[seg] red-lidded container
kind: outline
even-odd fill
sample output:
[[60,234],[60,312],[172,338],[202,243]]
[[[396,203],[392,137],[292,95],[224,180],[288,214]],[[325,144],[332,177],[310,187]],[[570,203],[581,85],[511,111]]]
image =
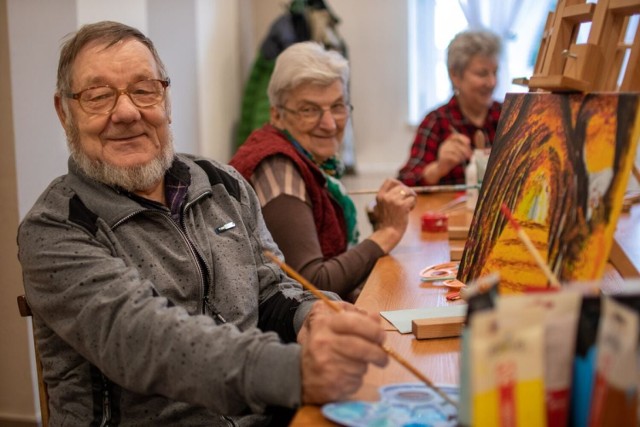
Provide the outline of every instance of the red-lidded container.
[[437,212],[428,211],[422,215],[421,220],[422,231],[427,232],[446,232],[448,229],[448,218],[446,214]]

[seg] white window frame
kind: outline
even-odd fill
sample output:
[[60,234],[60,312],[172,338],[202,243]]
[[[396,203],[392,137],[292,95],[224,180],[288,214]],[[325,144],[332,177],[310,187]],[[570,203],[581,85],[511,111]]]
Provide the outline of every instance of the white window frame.
[[[458,1],[446,0],[408,0],[408,49],[409,66],[408,87],[408,121],[410,125],[417,126],[427,112],[448,101],[452,94],[452,90],[446,67],[446,45],[455,34],[468,28],[464,15]],[[521,17],[515,22],[513,34],[503,38],[503,50],[509,59],[509,71],[499,70],[499,77],[502,81],[493,96],[498,101],[503,101],[506,92],[526,92],[528,88],[512,84],[511,79],[518,77],[531,77],[535,60],[533,49],[537,50],[548,11],[555,10],[555,0],[544,0],[549,4],[536,7],[535,15],[539,15],[539,19],[532,19],[530,11],[521,11]],[[457,16],[457,21],[441,17],[443,16]]]

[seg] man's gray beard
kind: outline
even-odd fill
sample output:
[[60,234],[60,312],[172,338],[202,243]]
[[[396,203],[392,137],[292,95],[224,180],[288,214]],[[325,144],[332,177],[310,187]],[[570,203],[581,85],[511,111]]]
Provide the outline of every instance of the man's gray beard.
[[169,140],[161,149],[159,155],[146,164],[127,167],[114,166],[101,160],[91,160],[82,150],[79,139],[77,126],[72,124],[68,126],[67,141],[71,156],[81,171],[91,178],[107,185],[119,187],[132,193],[150,189],[162,179],[166,171],[171,167],[175,154],[173,146],[173,134],[169,131]]

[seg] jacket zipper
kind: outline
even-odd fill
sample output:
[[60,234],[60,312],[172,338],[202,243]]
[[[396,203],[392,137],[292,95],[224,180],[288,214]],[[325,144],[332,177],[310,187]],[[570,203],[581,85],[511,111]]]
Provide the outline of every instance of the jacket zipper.
[[226,416],[222,415],[221,418],[225,421],[226,421],[229,426],[234,427],[238,425],[232,420]]
[[103,390],[102,391],[102,411],[103,415],[100,427],[107,427],[111,419],[111,406],[110,395],[107,380],[103,373],[102,375],[101,373]]
[[[182,225],[178,226],[168,214],[162,214],[167,218],[170,223],[178,232],[183,239],[188,248],[195,263],[199,275],[201,279],[201,285],[200,289],[203,293],[199,296],[202,302],[201,314],[207,314],[205,309],[208,301],[207,296],[209,287],[206,278],[205,272],[202,267],[200,260],[202,257],[198,254],[185,229]],[[207,273],[210,278],[210,273],[204,261],[202,262]]]
[[[207,273],[207,277],[201,266],[200,259],[203,259],[198,253],[189,236],[182,220],[187,209],[198,200],[211,192],[205,192],[184,206],[181,215],[180,226],[177,225],[170,216],[163,212],[159,211],[162,215],[168,219],[171,224],[179,233],[185,242],[195,262],[198,273],[201,279],[203,293],[202,296],[202,306],[201,313],[206,314],[207,307],[218,323],[222,324],[226,323],[226,319],[218,312],[208,298],[209,284],[206,279],[212,280],[212,274],[209,270],[206,263],[202,261]],[[107,427],[111,417],[110,395],[107,387],[106,378],[102,374],[103,382],[103,418],[100,427]],[[151,209],[140,209],[118,220],[111,228],[112,230],[124,222],[136,215],[144,211],[157,212]],[[222,415],[221,417],[229,426],[233,427],[237,425],[228,417]]]
[[[213,305],[208,296],[210,286],[209,283],[213,281],[213,273],[209,270],[207,265],[203,258],[197,254],[194,244],[192,245],[186,228],[183,220],[185,212],[196,202],[201,198],[210,193],[211,192],[205,192],[184,205],[180,217],[180,229],[186,237],[186,239],[196,258],[196,262],[198,265],[203,284],[202,307],[201,314],[206,315],[207,308],[214,317],[217,323],[222,324],[226,323],[226,319],[221,314]],[[206,278],[200,267],[200,259],[206,270]]]
[[[199,299],[202,301],[201,314],[205,314],[208,307],[219,323],[226,323],[226,320],[222,317],[218,311],[214,309],[208,298],[209,284],[207,283],[205,275],[202,269],[199,256],[187,233],[186,229],[182,223],[182,219],[187,209],[194,203],[211,192],[204,192],[184,206],[181,215],[181,223],[179,227],[170,215],[163,211],[151,209],[141,209],[133,212],[117,221],[111,228],[113,230],[121,224],[125,222],[134,216],[144,212],[160,213],[164,217],[168,219],[170,224],[176,229],[189,249],[191,255],[195,262],[198,273],[201,279],[201,287],[202,293]],[[211,279],[211,274],[203,260],[204,265],[207,270],[208,277]]]
[[121,224],[125,222],[134,216],[146,211],[153,211],[150,209],[140,209],[131,213],[120,219],[116,222],[114,224],[111,228],[112,231],[116,228]]

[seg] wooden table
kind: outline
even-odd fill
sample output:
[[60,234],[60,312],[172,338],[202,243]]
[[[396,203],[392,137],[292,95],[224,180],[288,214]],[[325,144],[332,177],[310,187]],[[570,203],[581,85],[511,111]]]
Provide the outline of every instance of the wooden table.
[[640,205],[636,204],[631,208],[630,212],[621,214],[617,226],[614,243],[610,254],[610,258],[622,274],[626,277],[640,277]]
[[[454,198],[453,194],[433,194],[418,197],[418,202],[410,217],[410,223],[403,239],[390,255],[379,259],[355,305],[370,312],[439,306],[454,304],[445,300],[446,287],[420,282],[419,272],[426,266],[450,261],[448,233],[426,233],[421,231],[420,215],[429,210],[435,210]],[[424,373],[436,384],[458,384],[459,338],[423,340],[416,340],[412,334],[401,334],[386,321],[387,344]],[[392,359],[386,368],[371,367],[364,378],[364,384],[351,398],[355,400],[375,401],[379,399],[378,388],[386,384],[418,381],[414,376]],[[634,206],[630,213],[621,215],[615,239],[634,265],[640,267],[640,206]],[[318,406],[304,406],[296,414],[291,426],[336,426],[323,417]],[[449,213],[449,225],[469,225],[472,219],[472,211],[464,209]],[[604,280],[613,289],[622,284],[621,275],[609,265]]]
[[[389,256],[381,258],[370,275],[355,305],[370,312],[449,305],[444,296],[447,289],[441,286],[421,282],[419,272],[427,266],[449,261],[450,257],[447,232],[435,233],[426,233],[421,231],[421,217],[424,212],[437,209],[454,198],[454,194],[433,194],[428,196],[419,196],[417,204],[410,217],[408,228],[402,240]],[[437,384],[458,384],[459,339],[455,338],[417,341],[412,334],[401,334],[385,321],[387,331],[387,344],[417,367]],[[360,390],[353,395],[351,399],[374,401],[379,399],[378,390],[381,385],[405,382],[420,382],[413,375],[392,359],[386,368],[370,367]],[[317,406],[305,406],[297,412],[291,426],[335,426],[335,424],[325,419]],[[454,225],[470,224],[472,217],[472,211],[463,208],[449,213],[449,224]]]

